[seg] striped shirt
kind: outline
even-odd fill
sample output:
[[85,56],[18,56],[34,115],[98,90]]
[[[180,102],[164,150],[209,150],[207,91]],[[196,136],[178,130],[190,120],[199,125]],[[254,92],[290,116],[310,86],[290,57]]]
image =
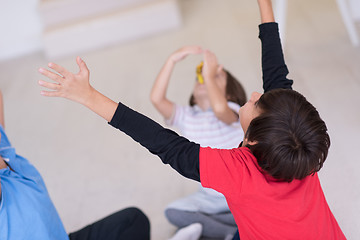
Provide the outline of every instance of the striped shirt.
[[[226,149],[236,148],[240,143],[243,140],[244,134],[239,121],[229,125],[219,120],[211,109],[204,111],[196,105],[194,106],[182,106],[176,105],[175,112],[172,117],[172,118],[166,121],[167,125],[178,128],[182,136],[186,137],[190,140],[200,144],[203,147],[208,147]],[[240,106],[233,102],[228,102],[228,105],[234,112],[239,113]]]

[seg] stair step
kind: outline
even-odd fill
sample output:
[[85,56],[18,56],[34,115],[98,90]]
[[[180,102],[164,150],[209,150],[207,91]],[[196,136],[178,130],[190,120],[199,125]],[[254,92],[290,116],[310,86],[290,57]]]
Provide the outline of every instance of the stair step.
[[182,23],[179,9],[176,0],[154,0],[150,3],[143,4],[129,9],[122,9],[98,16],[77,21],[73,23],[62,24],[61,26],[45,29],[43,35],[44,49],[46,57],[50,59],[54,59],[71,55],[78,55],[82,53],[117,44],[131,41],[148,36],[154,35],[168,30],[180,27]]
[[122,9],[128,9],[144,4],[154,2],[154,0],[101,0],[103,1],[95,0],[44,0],[39,3],[38,9],[41,16],[44,28],[48,29],[49,28],[58,26],[88,18],[90,18],[110,13],[114,11],[118,11]]

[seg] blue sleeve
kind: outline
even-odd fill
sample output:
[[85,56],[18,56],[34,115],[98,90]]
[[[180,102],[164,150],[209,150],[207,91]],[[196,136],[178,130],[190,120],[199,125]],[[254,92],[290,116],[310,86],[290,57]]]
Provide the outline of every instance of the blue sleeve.
[[292,89],[293,80],[287,79],[288,69],[285,63],[278,29],[278,24],[274,22],[270,23],[266,23],[259,25],[259,37],[261,41],[262,45],[262,64],[263,82],[263,86],[264,92],[279,88],[288,89]]
[[9,141],[4,129],[2,125],[0,123],[0,149],[4,147],[8,147],[12,145],[11,144],[10,141]]

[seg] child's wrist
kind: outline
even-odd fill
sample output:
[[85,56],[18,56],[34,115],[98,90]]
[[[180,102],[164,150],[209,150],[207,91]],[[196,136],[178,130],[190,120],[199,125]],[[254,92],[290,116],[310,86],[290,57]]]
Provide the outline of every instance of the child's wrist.
[[96,101],[97,90],[95,89],[91,86],[90,87],[89,91],[85,94],[84,95],[79,101],[79,103],[80,103],[85,106],[90,108]]
[[213,73],[204,74],[203,72],[203,76],[204,78],[209,80],[212,81],[215,79],[216,75],[216,73],[212,74]]
[[172,66],[174,66],[177,62],[174,58],[173,56],[170,56],[167,61],[166,64]]

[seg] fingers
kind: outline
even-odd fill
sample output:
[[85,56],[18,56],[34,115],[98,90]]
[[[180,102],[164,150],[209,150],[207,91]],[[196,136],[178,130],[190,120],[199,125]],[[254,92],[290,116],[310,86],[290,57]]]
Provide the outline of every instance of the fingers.
[[[48,81],[48,79],[38,81],[38,84],[43,87],[46,88],[45,91],[41,91],[40,94],[44,96],[55,97],[61,97],[80,102],[85,98],[89,96],[89,93],[93,90],[89,82],[89,71],[85,63],[81,58],[77,57],[76,61],[79,67],[79,74],[74,74],[68,71],[64,68],[54,63],[49,63],[48,66],[52,69],[48,70],[43,68],[39,68],[39,72],[50,79],[56,81],[54,82]],[[55,72],[51,71],[54,70]]]
[[198,54],[202,54],[203,53],[203,49],[199,46],[188,46],[181,49],[182,54],[184,54],[184,56],[185,56],[192,54],[194,55]]
[[[60,84],[64,82],[64,78],[65,76],[69,76],[69,73],[62,67],[58,65],[53,63],[49,63],[48,66],[58,72],[58,74],[43,68],[39,68],[39,72],[43,75],[56,82],[57,83],[50,83],[45,81],[39,80],[38,83],[39,85],[51,90],[55,90],[53,91],[41,91],[40,94],[44,96],[54,97],[59,96],[60,96],[60,90],[61,86]],[[58,75],[59,72],[62,76]]]
[[172,59],[176,62],[177,62],[184,59],[186,57],[191,54],[200,54],[204,51],[203,50],[200,46],[186,46],[179,49],[172,54]]
[[204,64],[214,66],[218,66],[217,58],[216,58],[215,54],[208,50],[205,50],[204,53]]
[[57,64],[50,62],[48,65],[48,67],[54,70],[59,73],[64,77],[66,78],[71,76],[72,74],[63,67]]
[[76,59],[76,61],[79,67],[79,74],[87,74],[87,75],[89,74],[89,70],[85,62],[78,56]]
[[42,91],[39,93],[43,96],[52,97],[59,97],[60,95],[60,93],[55,91]]
[[204,50],[204,57],[210,59],[216,59],[216,57],[214,53],[209,50],[205,49],[207,50]]
[[217,62],[217,58],[216,58],[215,54],[208,50],[204,50],[204,61],[203,74],[205,78],[210,78],[210,79],[217,75],[218,68],[219,66]]
[[56,83],[51,83],[40,80],[39,81],[38,83],[39,85],[52,90],[58,90],[56,91],[60,90],[61,85]]
[[40,80],[38,82],[39,85],[54,91],[40,91],[40,94],[44,96],[55,97],[59,97],[61,95],[60,91],[61,85],[57,83],[51,83]]
[[188,52],[192,54],[200,54],[204,51],[203,50],[200,46],[191,46],[188,48]]
[[61,83],[63,81],[63,77],[55,73],[43,68],[39,68],[39,72],[43,75],[51,79],[56,82]]

